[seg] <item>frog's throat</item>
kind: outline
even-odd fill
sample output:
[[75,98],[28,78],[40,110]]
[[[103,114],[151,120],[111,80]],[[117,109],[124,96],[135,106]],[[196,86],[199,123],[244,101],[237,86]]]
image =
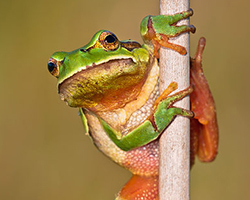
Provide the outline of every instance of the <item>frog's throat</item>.
[[139,94],[136,99],[126,104],[124,107],[110,111],[100,112],[95,113],[109,124],[112,128],[119,132],[123,135],[127,133],[132,130],[148,118],[152,112],[154,104],[155,99],[159,96],[158,79],[159,75],[159,69],[157,60],[155,59],[151,69],[145,82]]
[[116,60],[112,60],[106,63],[101,64],[81,71],[75,74],[58,85],[58,90],[62,100],[64,100],[69,106],[74,107],[82,107],[97,110],[108,110],[121,107],[136,98],[140,91],[147,77],[147,75],[150,70],[152,63],[136,63],[131,59],[120,59]]

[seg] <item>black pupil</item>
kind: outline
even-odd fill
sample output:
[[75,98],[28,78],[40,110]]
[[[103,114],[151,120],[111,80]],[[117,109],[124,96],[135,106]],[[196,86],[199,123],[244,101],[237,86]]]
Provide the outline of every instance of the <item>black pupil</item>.
[[52,72],[56,66],[55,63],[51,62],[48,63],[48,68],[49,72]]
[[116,37],[113,35],[109,35],[105,38],[105,42],[108,43],[114,43],[116,41]]

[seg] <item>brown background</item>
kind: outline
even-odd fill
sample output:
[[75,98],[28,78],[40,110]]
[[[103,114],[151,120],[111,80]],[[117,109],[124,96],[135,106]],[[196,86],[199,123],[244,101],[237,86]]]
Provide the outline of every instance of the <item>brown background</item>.
[[[141,19],[148,14],[159,14],[159,2],[150,0],[128,0],[124,1],[110,0],[103,1],[65,0],[39,0],[35,1],[27,0],[1,0],[0,5],[0,93],[0,200],[77,200],[88,199],[107,200],[114,199],[114,195],[130,177],[130,173],[115,164],[100,153],[83,133],[82,125],[77,113],[77,109],[68,108],[59,98],[56,91],[56,80],[49,73],[47,69],[47,61],[52,53],[59,50],[71,51],[82,46],[87,43],[95,32],[101,29],[107,29],[115,32],[120,39],[134,39],[141,42],[139,27]],[[191,200],[250,199],[250,161],[249,144],[250,138],[249,123],[249,79],[250,69],[248,36],[250,32],[248,24],[249,4],[244,4],[244,0],[235,1],[217,0],[191,0],[191,7],[196,11],[190,22],[198,28],[196,34],[191,36],[191,51],[194,52],[199,37],[204,36],[208,39],[204,57],[204,68],[216,100],[220,127],[220,145],[218,158],[211,164],[202,164],[197,161],[191,173]]]

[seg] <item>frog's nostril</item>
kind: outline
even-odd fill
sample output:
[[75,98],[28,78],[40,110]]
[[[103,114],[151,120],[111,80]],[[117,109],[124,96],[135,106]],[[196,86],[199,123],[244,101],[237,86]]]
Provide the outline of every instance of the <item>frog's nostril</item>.
[[86,51],[87,53],[87,50],[82,48],[81,47],[80,51],[85,53]]

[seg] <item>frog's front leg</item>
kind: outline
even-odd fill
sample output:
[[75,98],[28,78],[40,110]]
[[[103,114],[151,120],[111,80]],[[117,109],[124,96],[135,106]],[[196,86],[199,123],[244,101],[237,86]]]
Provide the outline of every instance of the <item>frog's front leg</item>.
[[180,100],[192,92],[192,88],[190,87],[170,96],[167,95],[177,88],[177,83],[171,83],[166,90],[168,92],[164,92],[157,100],[152,113],[144,122],[132,131],[125,135],[120,138],[119,137],[120,134],[115,131],[108,123],[101,119],[100,120],[105,131],[109,136],[114,143],[121,149],[125,151],[128,151],[138,147],[140,147],[153,141],[158,138],[161,133],[171,122],[175,116],[179,115],[187,117],[193,117],[193,113],[191,111],[176,107],[172,106],[175,102]]
[[196,29],[195,28],[194,26],[190,25],[186,25],[176,26],[176,23],[181,20],[193,15],[193,11],[191,8],[190,10],[172,15],[164,15],[152,16],[148,16],[143,19],[141,23],[141,34],[145,44],[152,44],[154,47],[154,54],[158,59],[158,51],[161,46],[172,49],[178,52],[183,55],[187,54],[186,53],[186,49],[183,47],[179,45],[171,43],[167,40],[172,37],[175,37],[185,32],[190,32],[194,33]]

